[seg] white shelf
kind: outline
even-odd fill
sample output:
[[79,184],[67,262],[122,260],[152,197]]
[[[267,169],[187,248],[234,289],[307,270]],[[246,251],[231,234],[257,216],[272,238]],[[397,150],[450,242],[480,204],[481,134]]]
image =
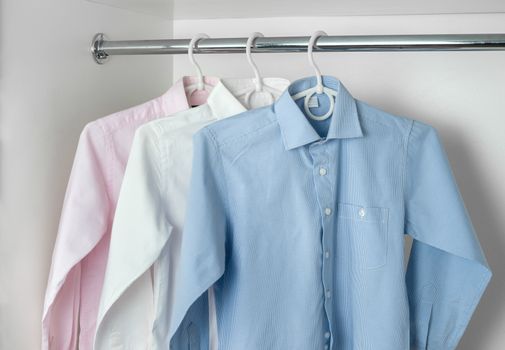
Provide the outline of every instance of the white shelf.
[[404,0],[314,0],[310,1],[302,0],[86,0],[93,2],[150,14],[172,19],[194,19],[227,18],[295,17],[300,16],[383,15],[434,14],[492,13],[505,13],[505,0],[482,0],[478,1],[470,0],[426,0],[422,1]]

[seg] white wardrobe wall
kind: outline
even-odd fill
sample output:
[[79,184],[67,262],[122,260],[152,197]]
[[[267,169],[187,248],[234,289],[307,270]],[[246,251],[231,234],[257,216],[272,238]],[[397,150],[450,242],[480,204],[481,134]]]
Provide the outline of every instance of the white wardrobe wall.
[[81,0],[53,0],[49,1],[27,0],[2,0],[0,11],[0,250],[0,350],[40,350],[40,324],[43,300],[64,193],[79,135],[86,122],[150,99],[163,93],[171,83],[171,60],[168,56],[150,57],[114,57],[107,65],[99,66],[93,62],[88,50],[91,39],[96,31],[103,31],[116,39],[171,37],[172,23],[162,19],[91,3]]
[[[505,127],[505,52],[418,52],[402,53],[316,53],[316,59],[324,74],[338,76],[354,96],[391,113],[410,117],[431,124],[439,130],[463,196],[477,232],[494,273],[493,279],[458,349],[463,350],[494,350],[503,348],[505,336],[505,266],[503,259],[505,248],[505,184],[505,144],[503,140]],[[488,15],[452,15],[298,18],[268,18],[212,20],[174,20],[174,38],[187,38],[198,32],[205,32],[212,37],[228,37],[247,36],[254,31],[261,31],[267,36],[294,35],[308,35],[321,28],[331,34],[489,33],[505,33],[505,14]],[[314,74],[308,65],[306,54],[255,54],[255,59],[263,76],[281,76],[294,79]],[[253,76],[244,55],[202,55],[197,57],[205,74],[220,76]],[[193,72],[186,56],[175,56],[173,78]]]

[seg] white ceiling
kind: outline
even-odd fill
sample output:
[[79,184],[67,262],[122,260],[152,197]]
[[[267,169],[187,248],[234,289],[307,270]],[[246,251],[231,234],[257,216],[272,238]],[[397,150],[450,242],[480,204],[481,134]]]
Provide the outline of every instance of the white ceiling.
[[163,17],[177,19],[190,19],[262,17],[315,16],[364,15],[402,15],[409,14],[490,13],[505,12],[505,0],[427,0],[421,1],[415,0],[313,0],[309,1],[305,0],[87,0],[94,2],[151,14]]
[[[168,18],[173,18],[173,4],[174,0],[85,0],[90,2],[107,5],[114,7],[126,9],[130,10]],[[201,0],[206,1],[208,0]]]

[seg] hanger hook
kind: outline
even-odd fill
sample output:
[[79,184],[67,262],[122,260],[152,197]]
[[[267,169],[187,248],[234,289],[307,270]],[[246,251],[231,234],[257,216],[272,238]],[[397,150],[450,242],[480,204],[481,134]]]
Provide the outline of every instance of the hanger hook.
[[319,37],[323,36],[327,36],[327,33],[323,31],[315,31],[317,32],[313,33],[309,40],[307,52],[308,52],[309,63],[316,73],[317,84],[316,87],[316,92],[319,94],[323,93],[323,88],[322,77],[321,72],[319,68],[316,64],[313,57],[313,49]]
[[197,84],[197,90],[204,90],[204,79],[201,68],[194,58],[194,49],[197,48],[197,47],[199,40],[209,38],[208,34],[202,33],[197,33],[191,40],[188,46],[188,53],[189,59],[192,64],[196,70],[197,72],[198,83]]
[[251,52],[252,48],[255,44],[255,39],[259,37],[264,37],[263,33],[257,32],[253,32],[248,38],[246,45],[246,56],[249,63],[254,72],[256,85],[256,92],[261,92],[263,89],[263,83],[258,69],[257,66],[254,61],[253,61]]

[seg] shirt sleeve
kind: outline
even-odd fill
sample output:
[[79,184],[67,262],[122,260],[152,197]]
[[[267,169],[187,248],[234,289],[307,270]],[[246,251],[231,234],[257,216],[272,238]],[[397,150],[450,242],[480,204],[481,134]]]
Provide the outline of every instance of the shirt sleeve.
[[491,272],[476,236],[453,175],[443,147],[435,130],[427,125],[414,121],[410,132],[406,164],[405,231],[414,238],[407,270],[406,281],[408,290],[410,311],[411,345],[413,349],[441,350],[455,349],[491,277]]
[[77,341],[78,333],[81,281],[81,261],[97,244],[109,228],[110,203],[108,195],[108,185],[106,175],[106,149],[105,134],[95,122],[87,125],[81,134],[66,193],[52,260],[52,264],[45,296],[42,325],[42,349],[75,349]]
[[193,303],[210,287],[219,279],[224,272],[225,266],[225,245],[228,226],[228,207],[222,158],[216,142],[209,128],[204,128],[193,137],[193,161],[185,224],[182,236],[181,253],[180,263],[176,275],[176,281],[174,293],[174,307],[171,317],[170,337],[173,335]]
[[95,349],[112,349],[125,347],[138,349],[147,348],[150,341],[154,317],[154,284],[152,267],[168,240],[172,228],[166,217],[166,209],[162,200],[161,170],[163,165],[158,146],[156,135],[147,124],[136,131],[122,184],[113,224],[107,265],[100,303]]

